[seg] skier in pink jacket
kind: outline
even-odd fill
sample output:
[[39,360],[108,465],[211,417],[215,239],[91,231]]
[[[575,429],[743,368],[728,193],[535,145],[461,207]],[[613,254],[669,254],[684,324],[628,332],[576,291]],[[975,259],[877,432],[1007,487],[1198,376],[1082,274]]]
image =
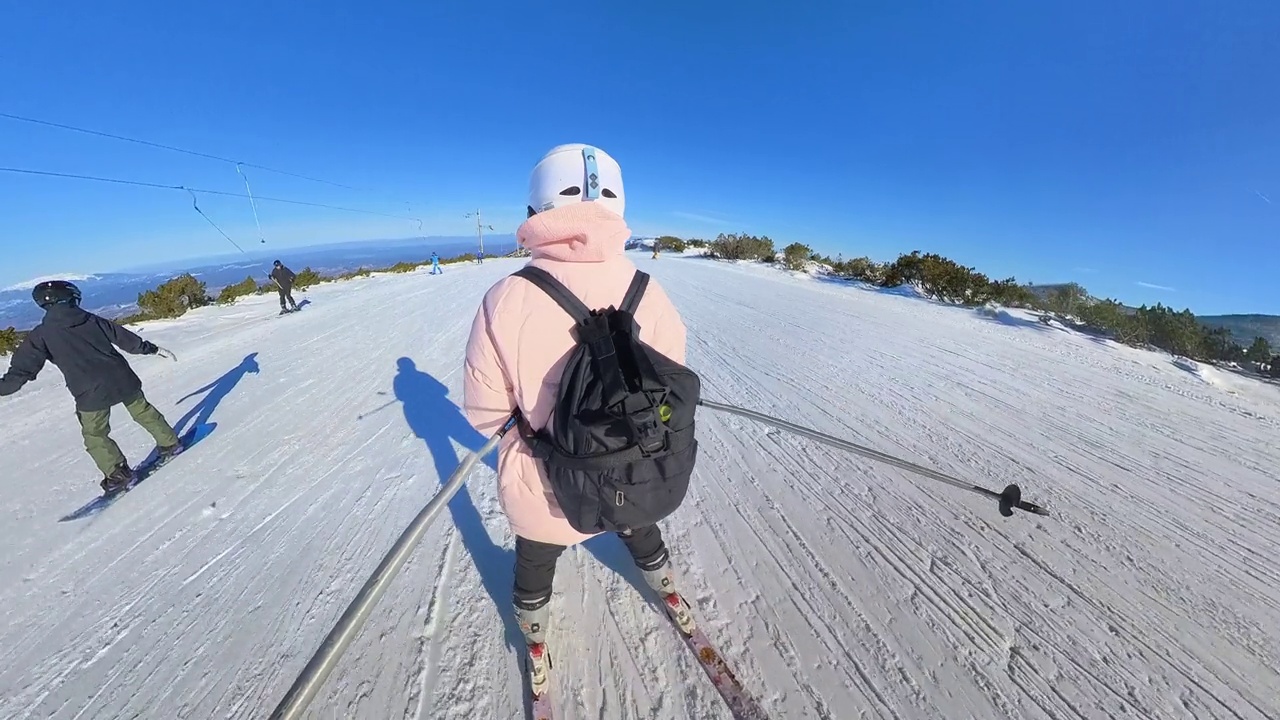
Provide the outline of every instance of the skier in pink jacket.
[[[554,147],[535,167],[530,182],[527,220],[517,231],[518,243],[532,252],[531,265],[546,271],[591,308],[618,307],[637,269],[623,251],[631,232],[623,218],[625,203],[620,166],[613,158],[595,148],[598,178],[587,177],[582,144]],[[574,321],[546,294],[522,278],[506,277],[489,289],[473,322],[465,359],[464,410],[470,423],[483,434],[493,434],[517,407],[532,428],[544,428],[549,422],[561,376],[574,343],[571,333]],[[511,432],[499,446],[498,481],[500,504],[516,537],[515,604],[517,618],[529,644],[535,695],[545,678],[542,654],[556,563],[565,548],[590,538],[571,527],[558,505],[543,468],[518,433]],[[642,342],[682,365],[686,354],[686,331],[681,317],[662,288],[652,279],[635,314]],[[658,527],[652,524],[621,536],[649,585],[664,596],[669,606],[687,606],[677,597],[668,552]],[[598,197],[587,200],[586,183],[599,181]]]

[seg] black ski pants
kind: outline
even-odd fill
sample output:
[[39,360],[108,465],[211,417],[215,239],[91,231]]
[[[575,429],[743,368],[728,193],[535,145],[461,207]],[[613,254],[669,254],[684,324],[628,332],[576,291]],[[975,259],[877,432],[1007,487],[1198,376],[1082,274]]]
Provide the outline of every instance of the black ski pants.
[[289,285],[279,285],[278,289],[280,304],[282,310],[286,308],[286,301],[290,307],[296,308],[297,306],[291,294],[292,287],[290,283]]
[[[560,545],[544,543],[516,536],[516,562],[514,592],[514,601],[517,606],[530,610],[538,608],[550,601],[557,560],[566,548]],[[660,568],[668,560],[668,552],[657,525],[632,530],[629,534],[618,533],[637,565],[644,571]]]

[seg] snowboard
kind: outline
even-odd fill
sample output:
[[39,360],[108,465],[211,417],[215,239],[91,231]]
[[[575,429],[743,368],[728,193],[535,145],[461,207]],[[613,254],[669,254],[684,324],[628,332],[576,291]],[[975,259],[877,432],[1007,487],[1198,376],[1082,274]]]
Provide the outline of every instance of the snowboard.
[[[149,477],[166,464],[159,462],[158,449],[153,449],[147,457],[134,468],[132,481],[124,488],[110,493],[104,493],[78,509],[59,519],[59,523],[82,519],[96,514],[104,510],[125,494]],[[184,453],[214,430],[217,424],[213,422],[194,426],[180,436],[179,441],[183,448]]]

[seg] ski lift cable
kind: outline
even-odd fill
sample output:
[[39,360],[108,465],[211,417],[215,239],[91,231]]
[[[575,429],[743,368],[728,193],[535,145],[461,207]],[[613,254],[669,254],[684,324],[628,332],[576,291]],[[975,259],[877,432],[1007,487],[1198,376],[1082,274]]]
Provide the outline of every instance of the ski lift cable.
[[247,175],[243,171],[239,162],[236,166],[237,173],[240,174],[244,181],[250,205],[257,229],[261,244],[265,244],[265,238],[263,234],[256,205]]
[[166,144],[60,123],[3,112],[0,112],[0,118],[29,123],[137,144],[202,158],[265,171],[308,181],[361,192],[372,192],[386,196],[385,193],[284,170],[264,165],[237,160],[209,153],[191,150]]
[[[0,172],[41,176],[75,179],[158,189],[175,190],[211,195],[241,198],[249,198],[249,195],[234,192],[194,188],[182,185],[174,185],[79,174],[37,170],[21,168],[0,167]],[[256,201],[281,203],[320,208],[407,220],[419,220],[412,217],[362,209],[314,202],[263,196],[253,196]]]
[[191,192],[191,206],[196,209],[197,213],[200,213],[200,217],[209,220],[209,224],[214,225],[214,229],[223,237],[227,238],[227,242],[231,243],[240,251],[247,256],[249,252],[244,252],[244,249],[226,233],[209,216],[205,214],[205,211],[200,209],[200,201],[196,201],[196,193],[188,190],[187,192]]

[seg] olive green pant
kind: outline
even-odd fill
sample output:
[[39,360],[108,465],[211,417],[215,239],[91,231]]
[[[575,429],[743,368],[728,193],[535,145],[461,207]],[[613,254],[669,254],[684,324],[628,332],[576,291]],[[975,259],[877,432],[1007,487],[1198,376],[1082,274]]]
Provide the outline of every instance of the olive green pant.
[[[98,411],[78,412],[85,448],[104,476],[110,475],[115,468],[126,462],[125,456],[110,435],[110,421],[111,409]],[[144,395],[140,394],[135,398],[124,403],[124,407],[135,421],[151,434],[159,447],[171,447],[180,442],[173,428],[159,411],[147,401]]]

